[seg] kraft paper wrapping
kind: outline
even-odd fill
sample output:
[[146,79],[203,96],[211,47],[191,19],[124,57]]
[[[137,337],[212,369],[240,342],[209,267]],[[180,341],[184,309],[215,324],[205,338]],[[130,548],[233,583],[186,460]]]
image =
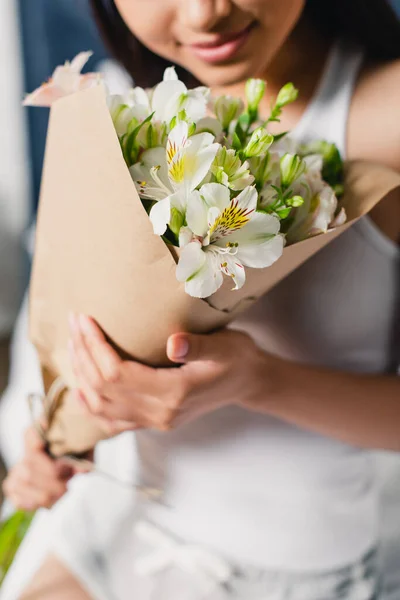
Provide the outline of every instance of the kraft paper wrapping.
[[[400,184],[400,175],[378,165],[361,162],[350,163],[346,166],[345,203],[348,219],[346,224],[332,231],[286,248],[281,259],[270,268],[260,270],[246,269],[247,281],[241,290],[232,292],[229,280],[209,301],[192,298],[185,293],[184,286],[176,280],[174,254],[152,230],[152,226],[138,196],[125,163],[108,109],[104,89],[100,86],[56,101],[51,111],[41,195],[30,297],[30,334],[41,361],[46,391],[57,376],[61,376],[67,386],[74,387],[67,347],[69,310],[93,316],[123,356],[158,366],[167,365],[166,340],[171,333],[182,331],[205,333],[224,326],[309,258],[337,237]],[[65,398],[52,413],[48,435],[51,449],[56,455],[87,450],[104,437],[93,420],[83,417],[81,408],[69,396],[67,402]]]

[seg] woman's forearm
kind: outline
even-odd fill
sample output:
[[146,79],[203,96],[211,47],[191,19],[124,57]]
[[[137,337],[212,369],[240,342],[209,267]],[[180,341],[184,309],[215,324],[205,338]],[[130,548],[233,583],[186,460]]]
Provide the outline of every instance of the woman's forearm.
[[304,428],[359,446],[400,451],[400,379],[395,376],[363,375],[345,373],[327,369],[295,364],[269,357],[269,367],[264,376],[268,377],[267,387],[271,393],[261,401],[256,409]]

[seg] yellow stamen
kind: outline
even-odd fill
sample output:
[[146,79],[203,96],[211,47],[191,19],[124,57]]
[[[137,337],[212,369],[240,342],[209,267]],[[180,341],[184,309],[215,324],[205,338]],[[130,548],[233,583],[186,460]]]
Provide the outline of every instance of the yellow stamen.
[[[230,204],[216,220],[210,230],[210,239],[212,236],[212,241],[216,241],[216,240],[242,228],[249,222],[250,214],[255,211],[242,208],[239,207],[237,201],[233,200]],[[230,248],[237,247],[238,244],[229,241],[225,246]]]

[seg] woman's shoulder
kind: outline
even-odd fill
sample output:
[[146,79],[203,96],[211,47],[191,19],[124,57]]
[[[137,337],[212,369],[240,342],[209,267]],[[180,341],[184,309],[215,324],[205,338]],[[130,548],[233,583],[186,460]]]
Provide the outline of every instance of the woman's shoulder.
[[360,74],[356,87],[350,113],[348,136],[348,144],[349,152],[353,157],[375,160],[378,156],[380,161],[396,170],[400,170],[400,59],[389,62],[376,64],[365,64]]

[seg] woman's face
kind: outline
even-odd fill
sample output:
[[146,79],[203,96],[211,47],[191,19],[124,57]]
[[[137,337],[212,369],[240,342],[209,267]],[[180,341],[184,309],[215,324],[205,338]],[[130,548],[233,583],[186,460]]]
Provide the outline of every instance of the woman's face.
[[227,85],[242,81],[251,76],[262,76],[269,65],[293,29],[301,14],[306,0],[114,0],[121,15],[135,36],[153,52],[185,68],[201,81],[210,87]]

